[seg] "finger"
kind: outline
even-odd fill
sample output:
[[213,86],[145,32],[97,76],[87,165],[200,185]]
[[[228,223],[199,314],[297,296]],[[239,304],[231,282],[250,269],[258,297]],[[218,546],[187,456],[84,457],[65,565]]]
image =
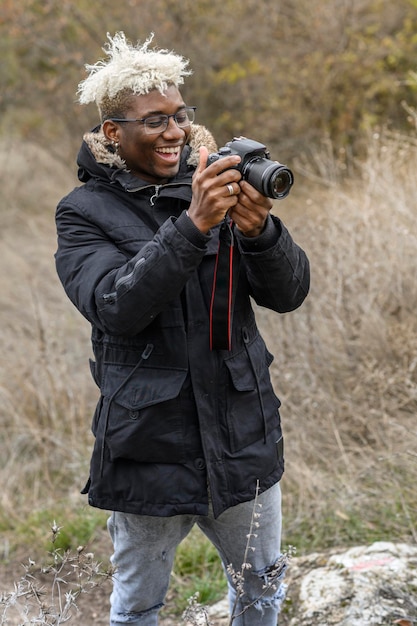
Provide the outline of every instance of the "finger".
[[197,167],[196,170],[197,174],[202,172],[206,169],[207,163],[208,154],[209,154],[208,150],[205,146],[201,146],[199,149],[199,162]]
[[239,199],[242,204],[246,206],[253,204],[258,205],[270,211],[273,206],[272,200],[262,194],[246,181],[242,180],[239,184],[241,192]]
[[212,162],[208,167],[213,174],[218,175],[225,174],[229,172],[229,170],[239,175],[238,177],[240,180],[240,173],[235,169],[237,164],[239,163],[241,159],[238,155],[233,155],[224,157]]
[[225,194],[229,197],[233,196],[237,196],[240,192],[240,188],[238,183],[236,182],[231,181],[224,186],[225,190],[224,196]]

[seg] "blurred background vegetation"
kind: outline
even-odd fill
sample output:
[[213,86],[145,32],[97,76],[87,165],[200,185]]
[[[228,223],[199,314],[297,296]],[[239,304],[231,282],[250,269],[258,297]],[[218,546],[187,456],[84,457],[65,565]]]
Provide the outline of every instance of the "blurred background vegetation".
[[77,84],[85,77],[84,65],[104,57],[103,47],[107,35],[122,29],[132,41],[145,40],[151,32],[155,33],[155,46],[176,50],[189,59],[194,74],[187,82],[184,92],[189,103],[198,106],[198,121],[208,126],[221,144],[241,133],[264,142],[283,160],[310,151],[326,137],[331,140],[335,150],[363,150],[364,137],[369,129],[381,125],[406,130],[408,122],[402,103],[414,101],[417,83],[410,79],[417,55],[417,0],[294,0],[126,0],[122,2],[78,0],[3,0],[0,4],[0,84],[0,132],[8,136],[15,134],[35,140],[56,153],[57,158],[69,160],[77,148],[81,129],[95,126],[97,116],[94,106],[83,108],[76,103]]
[[[312,289],[305,305],[292,314],[281,316],[258,310],[259,325],[275,358],[270,370],[282,405],[287,470],[283,482],[284,514],[284,545],[295,545],[299,553],[382,540],[417,542],[417,318],[415,314],[417,298],[417,111],[417,0],[291,0],[127,0],[121,2],[78,0],[0,0],[0,217],[0,342],[2,346],[0,373],[0,560],[7,564],[42,550],[53,519],[62,527],[60,548],[74,548],[87,542],[105,560],[111,552],[105,528],[106,513],[89,508],[79,492],[86,479],[92,442],[89,427],[97,393],[88,371],[90,328],[66,298],[56,276],[53,259],[55,248],[54,212],[57,201],[76,184],[75,159],[83,133],[98,122],[95,106],[82,107],[76,103],[77,84],[85,77],[84,65],[104,57],[105,34],[123,30],[133,42],[155,32],[154,44],[188,56],[194,73],[183,89],[187,102],[198,107],[198,122],[210,127],[220,145],[240,133],[268,144],[272,155],[295,170],[295,184],[288,199],[273,206],[312,260]],[[203,603],[224,593],[224,580],[217,556],[201,535],[195,532],[182,544],[175,564],[170,602],[179,611],[193,592],[200,589]]]

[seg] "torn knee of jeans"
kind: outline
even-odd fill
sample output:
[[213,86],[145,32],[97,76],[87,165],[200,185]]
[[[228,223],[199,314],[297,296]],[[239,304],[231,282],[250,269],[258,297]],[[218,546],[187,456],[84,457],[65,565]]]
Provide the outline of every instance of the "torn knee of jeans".
[[265,586],[270,587],[274,587],[278,588],[279,584],[284,577],[288,564],[288,556],[285,554],[281,554],[272,565],[267,566],[261,570],[255,571],[253,573],[263,580]]
[[132,623],[136,623],[140,619],[158,611],[164,606],[163,603],[159,603],[159,604],[152,607],[143,611],[138,612],[128,611],[126,612],[120,610],[117,614],[117,618],[124,620],[120,623],[127,624]]
[[[279,613],[286,596],[287,585],[282,582],[288,563],[288,557],[284,554],[279,557],[274,563],[258,571],[252,570],[250,576],[255,576],[261,584],[258,591],[254,597],[254,586],[250,585],[240,592],[240,601],[244,611],[251,607],[259,611],[263,615],[266,610],[271,609]],[[253,589],[249,591],[250,586]]]
[[279,611],[286,595],[287,586],[282,582],[288,565],[288,560],[286,555],[282,555],[271,565],[267,566],[261,570],[253,571],[253,575],[257,576],[262,582],[262,592],[258,598],[252,600],[251,604],[263,613],[264,609],[269,608],[273,608]]
[[[231,590],[239,595],[239,599],[243,608],[243,612],[252,607],[259,611],[263,614],[265,610],[271,608],[278,612],[280,611],[286,595],[287,585],[282,582],[289,562],[289,554],[281,554],[273,564],[267,566],[260,570],[250,570],[250,580],[243,581],[244,576],[240,573],[239,577],[230,566],[226,569],[231,579],[229,583]],[[254,576],[257,580],[258,584],[253,586]],[[246,569],[250,569],[249,565]]]

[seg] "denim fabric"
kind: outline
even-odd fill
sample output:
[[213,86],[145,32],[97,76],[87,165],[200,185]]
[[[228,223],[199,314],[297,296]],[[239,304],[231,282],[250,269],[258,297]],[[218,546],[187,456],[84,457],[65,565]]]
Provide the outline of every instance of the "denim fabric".
[[[211,511],[208,516],[179,515],[172,517],[151,517],[114,512],[109,519],[108,526],[114,547],[114,553],[111,559],[116,569],[111,600],[110,626],[129,624],[133,626],[157,626],[159,609],[163,606],[168,587],[176,549],[195,523],[215,546],[226,570],[230,570],[229,565],[237,572],[242,570],[253,512],[260,515],[255,520],[258,525],[253,531],[246,561],[251,567],[244,569],[243,593],[234,609],[234,626],[275,626],[286,586],[281,584],[281,577],[274,581],[269,573],[280,556],[281,524],[281,494],[279,482],[258,497],[258,506],[254,508],[254,501],[243,503],[228,509],[215,520]],[[234,607],[235,593],[232,573],[227,571],[230,606]]]

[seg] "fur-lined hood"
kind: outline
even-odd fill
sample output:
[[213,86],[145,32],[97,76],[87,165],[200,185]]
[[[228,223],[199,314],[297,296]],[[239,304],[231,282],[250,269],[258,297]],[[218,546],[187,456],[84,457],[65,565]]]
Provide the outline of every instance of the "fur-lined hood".
[[[127,170],[125,162],[116,152],[112,144],[105,136],[100,126],[97,131],[89,132],[84,135],[84,140],[89,148],[97,163],[110,166],[119,170]],[[217,151],[217,145],[212,134],[204,126],[192,124],[188,144],[191,149],[187,159],[187,164],[196,167],[199,161],[199,148],[203,146],[207,147],[209,153]]]

